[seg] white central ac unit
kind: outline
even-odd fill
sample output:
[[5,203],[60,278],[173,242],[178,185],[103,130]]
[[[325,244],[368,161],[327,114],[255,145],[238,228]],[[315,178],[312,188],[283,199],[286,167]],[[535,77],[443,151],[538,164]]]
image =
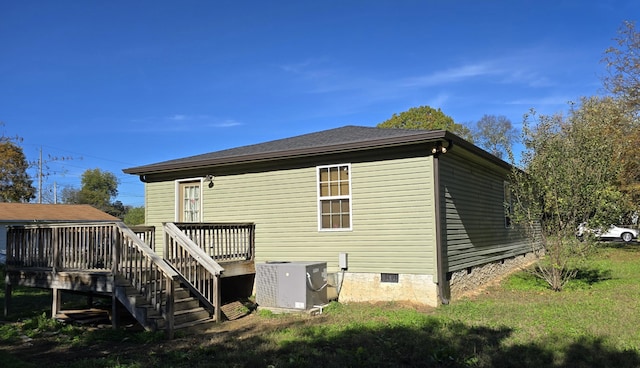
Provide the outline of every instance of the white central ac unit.
[[327,304],[327,269],[326,262],[267,262],[256,265],[256,301],[258,306],[278,308],[308,310],[315,306]]

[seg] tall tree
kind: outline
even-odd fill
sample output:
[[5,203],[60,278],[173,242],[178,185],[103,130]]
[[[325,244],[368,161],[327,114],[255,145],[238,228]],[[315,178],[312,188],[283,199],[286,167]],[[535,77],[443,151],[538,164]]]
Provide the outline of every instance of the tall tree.
[[591,242],[579,242],[575,236],[575,230],[580,223],[588,221],[591,227],[603,227],[618,221],[630,208],[624,205],[630,203],[616,181],[621,170],[620,160],[621,156],[620,145],[607,133],[621,125],[619,106],[614,99],[607,98],[583,98],[580,105],[572,109],[566,119],[558,115],[546,116],[533,113],[526,117],[523,127],[523,141],[525,148],[522,157],[524,171],[514,170],[512,178],[514,222],[529,233],[530,238],[543,247],[546,255],[537,265],[537,274],[550,284],[552,290],[560,291],[569,280],[576,276],[579,264],[589,252]]
[[61,203],[70,204],[81,204],[79,194],[80,190],[75,188],[71,186],[65,186],[61,191],[61,200],[60,198]]
[[451,117],[443,113],[440,108],[436,109],[426,106],[420,106],[411,108],[404,112],[398,114],[394,113],[391,118],[377,125],[377,127],[382,128],[419,129],[417,130],[447,130],[460,136],[470,141],[473,141],[473,137],[469,128],[464,125],[456,123]]
[[513,126],[510,120],[506,116],[484,115],[476,124],[474,135],[474,142],[478,145],[499,158],[503,158],[505,154],[512,150],[512,145],[518,138],[518,131]]
[[635,30],[635,23],[627,21],[623,23],[618,32],[618,37],[614,39],[616,41],[616,45],[609,48],[605,51],[605,55],[602,61],[607,64],[608,74],[603,80],[605,88],[620,98],[633,110],[637,113],[640,109],[640,32]]
[[117,188],[119,183],[117,178],[113,173],[97,169],[87,169],[82,175],[81,182],[82,186],[78,194],[78,199],[79,203],[88,204],[108,213],[112,213],[116,210],[111,201],[113,197],[117,196],[118,192]]
[[625,110],[623,114],[619,114],[623,123],[611,127],[608,133],[615,137],[616,141],[629,143],[620,148],[623,149],[620,163],[623,169],[619,177],[621,187],[629,194],[635,203],[640,203],[640,33],[635,28],[635,22],[624,22],[618,33],[618,37],[614,39],[616,44],[606,50],[604,60],[609,74],[603,78],[604,87],[620,101]]
[[35,198],[35,194],[36,190],[32,184],[33,182],[27,172],[29,165],[21,147],[16,143],[19,139],[10,138],[3,135],[0,139],[0,202],[27,202]]
[[630,110],[627,102],[619,98],[605,97],[591,97],[582,100],[580,108],[573,111],[573,115],[581,119],[590,121],[593,134],[599,134],[605,141],[615,158],[615,166],[610,172],[612,182],[618,190],[625,194],[624,198],[626,202],[624,206],[628,211],[640,210],[640,124],[634,112]]
[[145,223],[145,206],[139,207],[133,207],[129,209],[123,219],[125,224],[133,226],[134,225],[140,225]]

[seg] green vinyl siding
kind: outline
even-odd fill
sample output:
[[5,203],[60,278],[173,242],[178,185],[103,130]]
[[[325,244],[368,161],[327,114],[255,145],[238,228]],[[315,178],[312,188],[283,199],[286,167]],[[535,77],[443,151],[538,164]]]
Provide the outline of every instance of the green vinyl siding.
[[[203,185],[203,222],[252,222],[256,224],[256,261],[327,261],[330,270],[337,270],[338,253],[349,253],[349,272],[374,272],[435,274],[435,232],[432,157],[413,157],[367,162],[334,161],[317,163],[318,165],[351,164],[352,206],[352,231],[318,231],[317,167],[309,165],[299,168],[216,176],[213,189]],[[147,184],[147,213],[150,225],[160,226],[163,221],[174,221],[175,185],[172,181]]]
[[172,180],[171,182],[167,182],[145,183],[145,224],[156,228],[155,235],[156,252],[161,254],[164,246],[164,236],[162,228],[162,222],[175,222],[175,197],[176,193],[175,184]]
[[443,207],[441,217],[447,253],[448,271],[452,272],[529,252],[529,247],[518,232],[505,226],[504,183],[508,176],[506,170],[481,162],[459,149],[440,157],[440,168],[441,206]]

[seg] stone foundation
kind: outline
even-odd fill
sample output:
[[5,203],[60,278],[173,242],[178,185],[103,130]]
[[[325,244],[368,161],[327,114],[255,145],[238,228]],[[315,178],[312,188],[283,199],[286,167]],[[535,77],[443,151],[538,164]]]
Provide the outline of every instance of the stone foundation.
[[346,272],[340,287],[340,280],[342,273],[335,274],[336,282],[339,289],[339,296],[338,300],[341,302],[383,302],[392,301],[405,302],[424,305],[434,306],[438,306],[437,286],[433,281],[433,277],[429,275],[397,274],[397,282],[381,282],[381,273],[352,273]]
[[451,277],[450,283],[451,299],[454,300],[480,292],[484,288],[503,279],[507,275],[525,268],[535,262],[537,258],[534,253],[527,253],[527,254],[514,257],[495,262],[489,263],[463,270],[454,272]]

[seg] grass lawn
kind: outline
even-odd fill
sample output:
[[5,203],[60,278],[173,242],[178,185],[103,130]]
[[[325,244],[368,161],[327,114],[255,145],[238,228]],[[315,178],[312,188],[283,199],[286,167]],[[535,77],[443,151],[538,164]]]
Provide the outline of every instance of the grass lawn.
[[49,306],[50,298],[39,290],[22,289],[15,293],[13,302],[16,310],[0,327],[0,366],[15,367],[178,367],[485,367],[640,367],[640,244],[626,245],[611,243],[603,246],[588,268],[581,270],[579,277],[560,293],[548,290],[544,284],[526,273],[518,273],[471,299],[458,301],[436,309],[415,307],[399,304],[330,304],[321,316],[276,315],[263,310],[235,321],[221,323],[213,330],[197,336],[181,336],[171,341],[163,340],[161,334],[118,330],[81,328],[61,325],[41,315]]

